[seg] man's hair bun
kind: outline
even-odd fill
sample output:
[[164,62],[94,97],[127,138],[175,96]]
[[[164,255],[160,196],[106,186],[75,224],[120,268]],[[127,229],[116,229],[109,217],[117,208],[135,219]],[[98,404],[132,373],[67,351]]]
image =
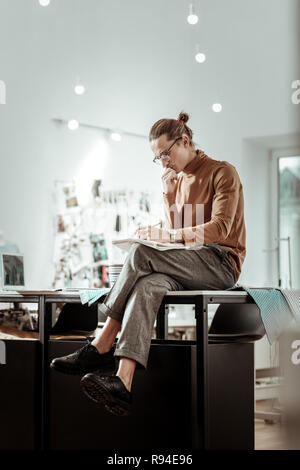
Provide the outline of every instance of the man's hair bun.
[[178,120],[182,121],[186,124],[187,123],[189,119],[189,115],[187,113],[183,112],[181,112],[178,117]]
[[181,112],[177,119],[163,118],[156,122],[152,127],[149,134],[149,140],[150,142],[157,139],[162,135],[166,134],[168,140],[174,140],[186,134],[189,138],[190,144],[195,149],[195,145],[193,142],[193,132],[186,124],[189,120],[189,113]]

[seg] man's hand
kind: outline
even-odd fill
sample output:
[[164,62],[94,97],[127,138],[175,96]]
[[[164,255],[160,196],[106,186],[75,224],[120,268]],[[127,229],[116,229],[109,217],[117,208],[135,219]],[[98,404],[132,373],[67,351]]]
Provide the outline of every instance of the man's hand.
[[162,176],[163,192],[166,194],[170,194],[174,193],[177,185],[178,180],[176,171],[174,169],[170,168],[166,168]]
[[164,242],[170,242],[170,235],[167,230],[161,229],[159,228],[155,225],[147,225],[149,226],[139,227],[134,234],[137,238],[145,240],[157,241]]

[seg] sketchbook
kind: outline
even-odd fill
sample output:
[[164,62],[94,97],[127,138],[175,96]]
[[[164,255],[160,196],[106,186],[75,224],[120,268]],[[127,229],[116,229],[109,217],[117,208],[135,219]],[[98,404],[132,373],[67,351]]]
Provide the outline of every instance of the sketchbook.
[[148,240],[144,240],[135,238],[128,238],[124,239],[112,240],[112,244],[117,246],[118,247],[122,250],[128,252],[133,244],[135,243],[139,243],[148,246],[157,250],[162,251],[173,249],[189,249],[182,243],[177,243],[161,242]]

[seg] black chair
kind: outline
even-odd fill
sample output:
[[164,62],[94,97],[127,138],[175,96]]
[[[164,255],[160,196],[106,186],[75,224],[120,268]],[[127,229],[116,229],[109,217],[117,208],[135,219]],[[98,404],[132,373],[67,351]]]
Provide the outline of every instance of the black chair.
[[90,332],[94,331],[97,327],[98,323],[98,304],[96,303],[90,306],[79,304],[65,303],[56,322],[51,330],[51,334],[62,334],[70,331],[83,332]]
[[51,334],[60,334],[65,333],[70,331],[83,332],[90,332],[94,331],[97,327],[99,322],[104,322],[106,319],[106,315],[98,311],[98,304],[103,302],[107,296],[106,293],[99,298],[97,302],[93,303],[91,306],[79,304],[73,304],[65,303],[62,309],[56,322],[52,327]]
[[265,334],[265,329],[261,319],[260,310],[254,302],[253,304],[221,304],[216,311],[209,330],[209,341],[216,342],[252,342],[261,339]]

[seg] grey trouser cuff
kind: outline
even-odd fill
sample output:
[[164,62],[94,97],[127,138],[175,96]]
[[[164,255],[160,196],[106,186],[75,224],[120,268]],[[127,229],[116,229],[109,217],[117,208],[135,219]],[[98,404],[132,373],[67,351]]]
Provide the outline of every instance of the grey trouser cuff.
[[137,353],[131,351],[123,348],[116,348],[115,353],[114,351],[114,356],[116,356],[128,358],[134,360],[140,364],[145,370],[147,366],[147,360],[144,359],[146,358],[142,356]]
[[103,303],[101,305],[100,303],[98,308],[100,312],[122,323],[122,319],[123,315],[120,315],[120,314],[113,311],[113,310]]

